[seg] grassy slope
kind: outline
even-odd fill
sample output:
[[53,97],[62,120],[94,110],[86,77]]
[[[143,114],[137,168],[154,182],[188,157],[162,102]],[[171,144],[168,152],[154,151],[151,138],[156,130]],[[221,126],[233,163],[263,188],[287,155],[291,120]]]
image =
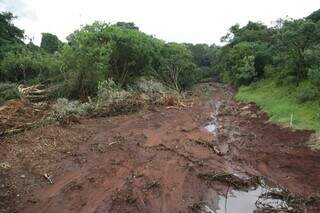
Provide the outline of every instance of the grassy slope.
[[319,134],[320,130],[320,109],[319,104],[310,102],[302,104],[297,103],[296,99],[291,95],[290,97],[290,88],[284,87],[276,87],[275,83],[269,80],[264,80],[259,82],[252,86],[246,87],[241,87],[236,97],[239,100],[247,102],[251,101],[255,102],[260,106],[267,112],[270,117],[270,120],[288,126],[290,122],[290,117],[293,112],[293,127],[300,129],[311,129],[316,130]]

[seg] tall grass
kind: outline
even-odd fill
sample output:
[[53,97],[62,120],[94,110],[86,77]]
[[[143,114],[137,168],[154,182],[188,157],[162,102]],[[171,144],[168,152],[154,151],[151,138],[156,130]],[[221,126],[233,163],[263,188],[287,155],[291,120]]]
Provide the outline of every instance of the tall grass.
[[238,92],[236,96],[237,99],[242,101],[247,102],[253,101],[262,108],[270,116],[270,120],[281,124],[289,127],[291,116],[293,113],[293,118],[292,127],[298,129],[305,129],[314,130],[319,133],[320,131],[320,106],[318,101],[309,102],[303,103],[299,103],[296,98],[295,94],[294,87],[277,86],[272,80],[262,80],[253,85],[245,87],[241,87]]

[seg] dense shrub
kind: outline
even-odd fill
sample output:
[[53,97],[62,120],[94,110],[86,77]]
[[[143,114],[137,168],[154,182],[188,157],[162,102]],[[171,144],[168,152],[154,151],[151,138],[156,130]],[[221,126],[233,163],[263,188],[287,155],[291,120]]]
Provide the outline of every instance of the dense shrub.
[[308,76],[309,79],[311,83],[315,85],[318,89],[320,92],[320,66],[319,68],[315,68],[309,69]]
[[158,79],[167,86],[175,90],[180,91],[189,87],[195,83],[197,79],[199,73],[198,67],[193,62],[193,58],[191,53],[189,49],[184,45],[176,43],[168,43],[162,48],[161,53],[160,68],[153,73],[154,77]]
[[165,43],[155,38],[137,30],[122,27],[112,26],[104,30],[103,35],[104,40],[111,43],[112,48],[109,65],[110,65],[110,72],[108,77],[112,78],[115,82],[121,86],[126,86],[133,79],[145,75],[151,71],[157,70],[159,66],[160,57],[160,52],[164,44]]
[[95,106],[91,103],[81,103],[78,101],[70,101],[67,99],[63,98],[59,98],[55,104],[53,105],[52,110],[51,117],[49,118],[60,121],[69,116],[80,116],[87,115],[88,113],[93,111],[94,107]]
[[11,99],[15,99],[20,97],[20,93],[19,93],[17,85],[12,83],[0,83],[0,105],[1,105],[6,101]]
[[312,101],[316,100],[319,96],[319,94],[316,89],[312,86],[310,85],[306,85],[308,86],[305,86],[298,88],[297,100],[299,103],[303,103],[308,101]]
[[159,93],[163,94],[166,93],[173,92],[172,89],[169,88],[163,84],[159,81],[151,77],[147,78],[146,77],[143,77],[136,79],[132,85],[130,87],[131,90],[138,91],[144,93]]
[[42,33],[42,37],[40,46],[43,50],[47,51],[47,52],[52,54],[59,50],[59,49],[62,45],[62,43],[58,38],[57,36],[50,33]]
[[18,82],[23,82],[25,83],[29,81],[33,81],[48,82],[52,78],[56,77],[59,73],[60,63],[58,56],[55,56],[38,52],[32,52],[26,49],[22,49],[18,51],[14,51],[7,53],[3,60],[0,63],[1,80],[5,81]]
[[87,28],[83,28],[82,30],[73,35],[72,40],[69,44],[64,46],[62,53],[62,57],[64,66],[64,83],[63,92],[66,97],[73,98],[80,98],[84,101],[89,96],[95,95],[98,89],[98,83],[104,80],[108,74],[109,71],[108,66],[111,49],[109,44],[101,40],[101,28],[89,31]]
[[115,103],[120,102],[130,97],[131,94],[128,92],[124,90],[111,79],[108,79],[104,81],[99,83],[97,97],[97,107],[106,106]]

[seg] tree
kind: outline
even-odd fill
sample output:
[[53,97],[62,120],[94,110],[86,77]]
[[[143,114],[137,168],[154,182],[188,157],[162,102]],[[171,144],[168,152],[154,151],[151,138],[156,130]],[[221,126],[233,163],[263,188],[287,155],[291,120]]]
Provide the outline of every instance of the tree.
[[123,27],[127,29],[135,30],[139,30],[139,26],[138,28],[133,22],[118,22],[114,25],[120,27]]
[[13,25],[12,22],[16,17],[11,13],[9,12],[3,12],[0,15],[0,59],[3,59],[7,53],[11,51],[16,49],[20,49],[23,44],[22,40],[24,37],[24,31]]
[[104,80],[107,78],[109,71],[109,64],[111,48],[110,44],[108,42],[101,40],[102,32],[95,31],[92,29],[84,28],[73,35],[72,43],[65,45],[62,51],[62,56],[64,67],[65,83],[64,92],[66,96],[74,98],[79,98],[83,100],[87,99],[88,96],[95,95],[97,91],[99,82]]
[[286,21],[283,23],[283,27],[279,30],[275,36],[276,42],[275,47],[278,53],[278,57],[282,58],[283,64],[287,66],[291,70],[293,75],[296,79],[297,84],[307,77],[308,69],[308,64],[306,63],[305,52],[307,50],[315,44],[320,38],[320,24],[317,24],[309,20],[300,19],[298,20]]
[[27,83],[28,81],[39,82],[50,82],[50,77],[54,78],[57,74],[60,66],[58,57],[47,54],[40,51],[34,51],[26,46],[16,51],[12,51],[8,52],[1,62],[0,65],[1,69],[0,76],[0,81],[4,81],[19,82]]
[[258,48],[256,43],[252,42],[240,42],[232,47],[224,48],[220,56],[221,60],[223,60],[222,66],[219,67],[222,69],[222,79],[226,82],[236,86],[247,85],[256,79],[258,75],[257,71],[255,68],[255,59],[256,49]]
[[187,49],[185,45],[174,43],[167,43],[162,49],[161,54],[162,56],[160,69],[154,73],[155,77],[161,80],[165,84],[169,87],[179,91],[188,87],[194,84],[197,79],[197,66],[193,62],[191,51]]
[[223,79],[227,82],[237,86],[246,85],[250,84],[251,82],[259,79],[264,76],[264,70],[266,65],[271,62],[271,57],[270,48],[274,31],[274,30],[259,22],[248,22],[247,26],[241,27],[237,24],[231,27],[227,35],[222,38],[222,41],[227,43],[222,49],[215,54],[215,62],[220,65],[214,65],[216,70],[219,70]]
[[42,33],[42,37],[40,47],[49,53],[54,53],[59,50],[59,49],[62,45],[62,43],[58,38],[57,36],[50,33]]
[[191,52],[194,60],[194,63],[198,65],[200,67],[206,67],[210,66],[209,51],[209,46],[206,44],[194,44],[196,45],[190,44],[185,44]]
[[316,44],[318,45],[315,45],[311,48],[306,51],[305,54],[307,64],[309,64],[308,73],[308,78],[311,83],[317,88],[317,93],[320,94],[320,44]]
[[314,22],[318,22],[320,19],[320,9],[319,9],[315,11],[308,16],[305,18]]
[[1,28],[0,35],[0,42],[1,44],[10,43],[14,43],[16,42],[21,43],[21,41],[24,37],[24,31],[20,29],[12,24],[13,19],[17,18],[11,13],[9,12],[3,12],[1,13],[0,14],[0,30]]
[[110,57],[110,75],[119,85],[124,86],[128,84],[131,79],[144,75],[157,67],[159,62],[160,52],[163,42],[145,34],[139,31],[116,26],[112,26],[104,31],[104,38],[110,42],[111,42],[112,50]]
[[226,42],[231,46],[244,41],[247,42],[257,42],[259,43],[270,42],[272,38],[273,31],[265,25],[259,22],[253,22],[249,21],[247,25],[243,27],[240,27],[238,23],[230,28],[228,34],[221,38],[222,42]]

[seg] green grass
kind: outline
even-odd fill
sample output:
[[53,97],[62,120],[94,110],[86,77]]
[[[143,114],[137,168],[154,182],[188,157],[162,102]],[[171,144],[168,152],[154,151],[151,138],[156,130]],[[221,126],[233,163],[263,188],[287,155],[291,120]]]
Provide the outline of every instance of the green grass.
[[298,103],[294,95],[295,93],[294,88],[290,87],[280,87],[276,86],[274,82],[270,80],[263,80],[251,86],[243,87],[240,88],[236,96],[237,99],[241,101],[248,102],[253,101],[259,106],[270,116],[270,120],[273,122],[279,123],[286,126],[289,126],[291,114],[293,113],[293,128],[300,129],[305,129],[314,130],[318,133],[320,133],[320,111],[319,102],[308,102],[302,104]]

